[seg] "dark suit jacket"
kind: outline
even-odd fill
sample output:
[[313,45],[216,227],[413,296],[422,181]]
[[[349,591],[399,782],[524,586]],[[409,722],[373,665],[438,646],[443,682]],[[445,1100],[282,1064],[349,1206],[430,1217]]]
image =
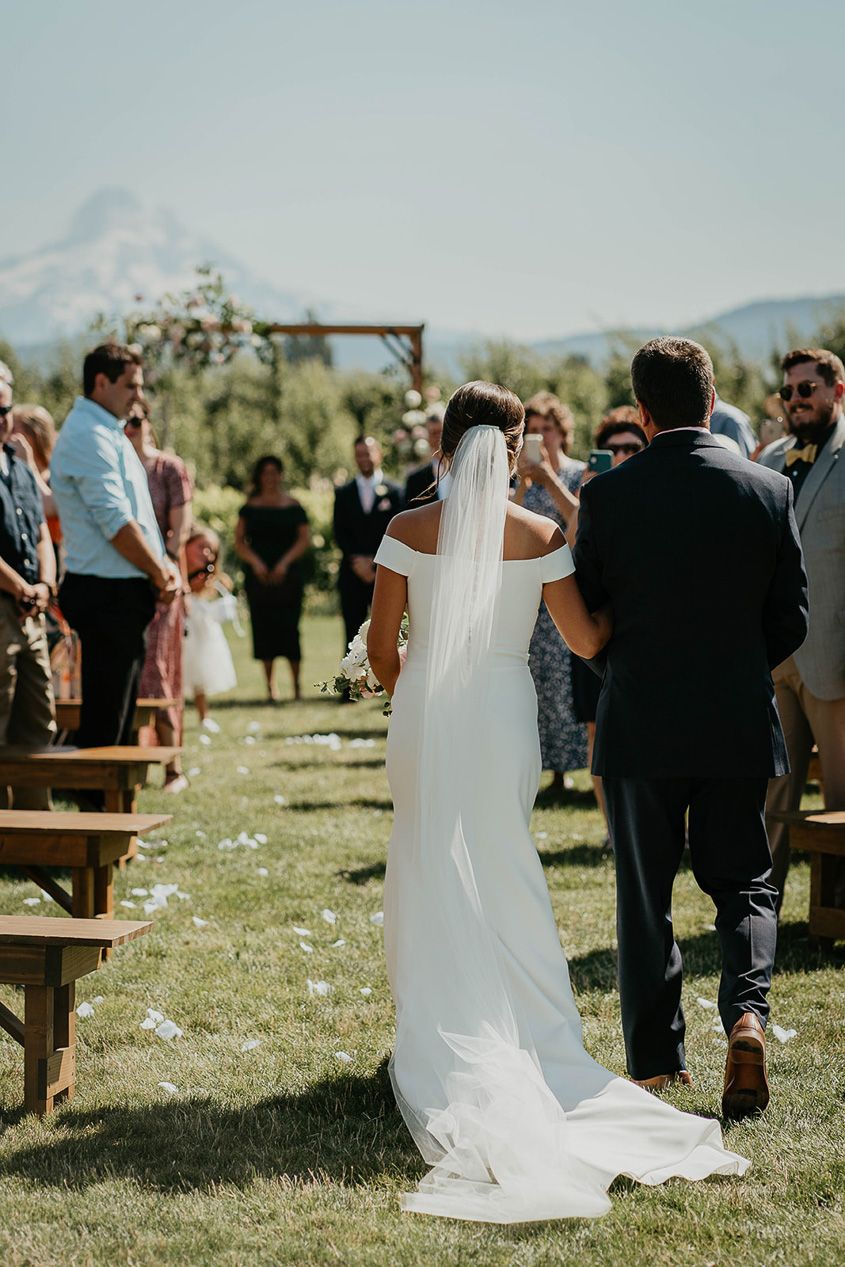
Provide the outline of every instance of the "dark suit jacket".
[[606,650],[606,666],[598,707],[593,772],[618,777],[768,777],[788,771],[785,743],[775,703],[771,670],[800,646],[807,634],[807,584],[788,480],[727,451],[705,431],[680,430],[661,433],[646,450],[583,486],[575,558],[578,583],[591,610],[610,600],[614,610],[614,632]]
[[391,480],[384,479],[386,491],[382,497],[377,496],[372,511],[368,514],[364,513],[355,479],[336,490],[334,509],[334,533],[336,542],[342,553],[341,576],[351,573],[349,556],[360,555],[374,558],[391,518],[404,508],[404,497],[401,485]]
[[433,485],[435,478],[433,463],[428,464],[409,473],[405,488],[405,503],[410,508],[421,505],[433,500],[436,495],[434,489],[425,497],[420,496]]

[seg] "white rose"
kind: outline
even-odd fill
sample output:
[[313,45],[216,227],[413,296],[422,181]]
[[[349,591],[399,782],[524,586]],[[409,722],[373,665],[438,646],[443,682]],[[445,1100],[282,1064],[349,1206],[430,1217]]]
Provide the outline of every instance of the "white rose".
[[420,393],[414,389],[409,389],[405,394],[404,399],[406,406],[410,409],[418,409],[422,402],[422,397]]
[[372,669],[369,669],[366,676],[366,680],[367,688],[372,691],[379,690],[380,684]]
[[371,622],[372,620],[368,619],[360,626],[357,637],[359,638],[366,644],[367,637]]

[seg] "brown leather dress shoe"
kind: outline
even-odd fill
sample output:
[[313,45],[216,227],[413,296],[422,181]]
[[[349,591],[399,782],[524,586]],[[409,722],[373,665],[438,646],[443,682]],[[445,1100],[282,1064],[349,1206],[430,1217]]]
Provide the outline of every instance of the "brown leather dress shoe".
[[738,1119],[766,1109],[769,1100],[769,1089],[766,1071],[764,1030],[757,1016],[746,1012],[736,1023],[732,1029],[729,1040],[722,1105],[723,1116]]
[[659,1075],[643,1080],[632,1080],[637,1085],[649,1091],[663,1091],[675,1084],[680,1084],[690,1087],[694,1085],[691,1076],[686,1070],[679,1070],[668,1074]]

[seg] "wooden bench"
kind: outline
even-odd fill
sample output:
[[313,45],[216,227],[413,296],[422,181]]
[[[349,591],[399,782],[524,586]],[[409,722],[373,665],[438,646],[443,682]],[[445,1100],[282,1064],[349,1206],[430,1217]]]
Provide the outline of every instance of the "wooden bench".
[[0,749],[0,784],[15,787],[44,787],[79,790],[98,790],[104,793],[106,811],[116,813],[137,813],[137,792],[146,783],[149,765],[154,764],[165,766],[183,751],[177,747],[116,746],[80,749],[56,747],[35,751],[9,747]]
[[138,937],[151,929],[151,922],[87,920],[70,920],[63,918],[0,916],[0,983],[25,986],[23,1021],[0,1002],[0,1026],[24,1047],[24,1102],[26,1110],[42,1116],[52,1111],[55,1103],[72,1098],[75,1086],[75,981],[98,968],[101,952]]
[[[139,731],[154,724],[155,713],[159,710],[175,706],[180,702],[174,699],[139,698],[136,703],[132,729],[133,740],[137,744]],[[69,699],[56,699],[55,704],[55,714],[59,735],[75,731],[79,728],[82,702],[80,697]]]
[[[172,821],[172,815],[159,814],[68,813],[64,812],[0,810],[0,865],[16,866],[76,919],[114,918],[113,881],[114,864],[135,853],[137,836],[156,830]],[[71,868],[71,894],[45,872],[44,867]]]
[[829,946],[835,939],[845,939],[845,910],[834,906],[834,894],[836,859],[845,859],[845,811],[816,810],[777,813],[772,816],[778,820],[789,824],[790,848],[809,852],[811,860],[811,874],[809,920],[809,937],[811,944]]

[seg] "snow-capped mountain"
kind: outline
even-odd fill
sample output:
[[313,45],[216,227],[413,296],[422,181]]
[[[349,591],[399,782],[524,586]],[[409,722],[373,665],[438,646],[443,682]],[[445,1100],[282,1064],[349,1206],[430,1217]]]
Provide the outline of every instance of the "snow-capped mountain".
[[272,313],[276,320],[297,320],[309,301],[305,296],[279,291],[258,280],[224,250],[189,231],[169,211],[144,207],[128,190],[106,187],[93,195],[74,215],[66,238],[27,254],[0,261],[0,334],[18,347],[42,345],[59,336],[78,336],[98,313],[121,313],[135,307],[138,294],[153,304],[166,292],[187,288],[194,282],[196,265],[210,262],[224,274],[227,284],[239,297],[262,313]]

